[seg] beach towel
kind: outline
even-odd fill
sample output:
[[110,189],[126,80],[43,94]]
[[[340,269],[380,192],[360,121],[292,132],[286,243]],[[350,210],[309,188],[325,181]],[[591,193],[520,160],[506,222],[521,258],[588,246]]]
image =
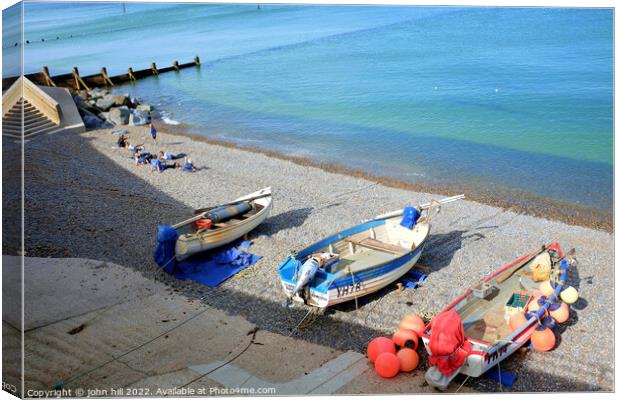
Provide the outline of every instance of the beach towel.
[[157,244],[154,253],[154,258],[157,264],[164,269],[167,273],[174,274],[177,279],[189,279],[212,288],[216,287],[225,280],[259,261],[262,257],[240,249],[239,247],[249,248],[253,243],[239,240],[227,246],[210,251],[199,253],[178,263],[175,257],[175,246],[178,235],[175,229],[169,226],[158,225]]

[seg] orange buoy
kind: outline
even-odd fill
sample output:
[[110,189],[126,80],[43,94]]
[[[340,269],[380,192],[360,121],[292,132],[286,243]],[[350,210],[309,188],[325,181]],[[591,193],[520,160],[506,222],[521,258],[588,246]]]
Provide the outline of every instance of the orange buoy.
[[375,370],[378,375],[384,378],[391,378],[397,375],[399,371],[400,367],[400,363],[399,359],[395,354],[388,352],[384,352],[379,355],[376,359],[375,364]]
[[403,348],[409,348],[415,350],[417,349],[419,341],[418,336],[413,330],[407,329],[399,329],[393,336],[392,340],[396,346]]
[[528,303],[527,310],[531,312],[536,312],[540,309],[540,305],[538,303],[539,298],[537,297],[535,297]]
[[514,332],[515,331],[520,327],[527,322],[527,319],[524,312],[523,311],[519,311],[511,316],[509,320],[509,325],[510,329]]
[[540,292],[545,296],[550,297],[553,295],[555,290],[551,284],[550,280],[546,280],[541,283],[539,287]]
[[419,336],[424,333],[425,328],[425,324],[422,318],[417,315],[413,314],[407,314],[401,321],[399,327],[401,329],[408,329],[413,331]]
[[531,337],[531,342],[535,350],[543,352],[550,351],[555,346],[556,340],[555,336],[552,330],[546,327],[539,325],[534,331]]
[[408,372],[412,371],[417,368],[419,362],[419,358],[418,354],[415,350],[408,348],[403,348],[397,352],[396,356],[398,357],[400,364],[400,371],[404,372]]
[[570,312],[569,308],[567,304],[562,302],[563,303],[559,303],[559,306],[555,307],[555,306],[550,307],[550,314],[553,319],[557,322],[559,323],[563,323],[567,321],[569,317]]
[[395,346],[393,342],[389,338],[383,337],[377,337],[370,342],[367,349],[367,354],[371,362],[375,362],[375,361],[379,355],[386,352],[388,353],[395,354],[396,352]]

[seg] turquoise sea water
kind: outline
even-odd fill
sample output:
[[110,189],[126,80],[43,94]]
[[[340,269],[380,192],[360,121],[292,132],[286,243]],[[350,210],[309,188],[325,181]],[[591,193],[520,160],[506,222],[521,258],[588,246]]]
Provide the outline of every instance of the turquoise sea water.
[[[516,196],[532,195],[611,212],[613,199],[613,14],[611,9],[488,8],[267,5],[222,5],[126,4],[125,13],[121,4],[26,4],[25,15],[25,72],[33,72],[48,64],[52,74],[64,73],[77,65],[82,74],[95,73],[103,66],[112,74],[148,67],[153,60],[163,67],[175,60],[188,62],[198,53],[203,67],[141,80],[116,90],[132,93],[166,111],[169,118],[190,124],[192,131],[221,139],[335,163],[411,182],[475,188]],[[3,43],[5,54],[15,50],[13,38],[5,33]],[[4,76],[14,74],[14,67],[4,64]]]

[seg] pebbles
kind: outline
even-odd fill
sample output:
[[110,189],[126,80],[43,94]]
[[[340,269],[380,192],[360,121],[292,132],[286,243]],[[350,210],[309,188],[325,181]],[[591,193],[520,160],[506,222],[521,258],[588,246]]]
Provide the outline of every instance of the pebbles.
[[[193,173],[171,170],[149,174],[150,168],[135,166],[127,150],[115,147],[116,136],[105,130],[92,131],[79,135],[44,135],[26,144],[26,229],[30,242],[26,243],[27,255],[43,256],[57,248],[63,256],[91,258],[131,267],[149,277],[163,281],[189,298],[205,302],[232,315],[241,315],[262,329],[288,335],[306,314],[307,308],[283,308],[284,299],[276,269],[291,250],[298,250],[326,236],[351,226],[380,212],[441,197],[386,187],[358,178],[332,173],[255,153],[193,141],[187,137],[167,134],[161,125],[156,145],[145,127],[128,127],[130,143],[144,143],[147,150],[156,154],[159,150],[188,154],[200,171]],[[495,270],[546,242],[557,241],[566,249],[577,247],[579,265],[567,283],[579,289],[582,301],[574,304],[559,347],[551,353],[541,354],[531,351],[502,362],[502,368],[519,374],[513,390],[524,391],[569,390],[613,390],[613,237],[609,233],[536,218],[468,201],[446,205],[434,219],[431,236],[419,264],[431,268],[423,287],[369,296],[358,311],[353,304],[341,305],[321,316],[310,327],[294,332],[296,337],[336,348],[362,351],[372,337],[393,332],[404,313],[438,312],[465,289]],[[259,263],[215,289],[175,279],[159,269],[152,260],[157,223],[171,224],[191,215],[192,209],[227,201],[266,186],[273,186],[274,206],[271,216],[249,236],[255,242],[251,251],[264,257]],[[497,383],[482,378],[468,380],[466,385],[478,390],[498,391]],[[425,370],[426,357],[422,357],[420,373]]]

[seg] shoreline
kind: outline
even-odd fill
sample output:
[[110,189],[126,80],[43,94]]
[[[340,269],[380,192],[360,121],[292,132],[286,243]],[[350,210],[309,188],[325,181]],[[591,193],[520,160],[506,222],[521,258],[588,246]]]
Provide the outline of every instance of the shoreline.
[[154,119],[155,125],[158,129],[170,134],[184,136],[196,141],[218,146],[246,151],[281,160],[292,162],[297,165],[317,168],[323,171],[366,180],[387,187],[425,193],[434,193],[449,196],[464,193],[468,200],[514,212],[531,216],[604,231],[610,233],[614,232],[613,210],[609,213],[597,209],[544,198],[523,192],[516,193],[525,197],[510,197],[506,194],[476,192],[468,191],[466,187],[450,188],[441,184],[419,183],[408,182],[387,176],[375,174],[335,163],[321,161],[306,157],[287,155],[278,151],[209,137],[208,135],[189,132],[189,126],[181,121],[176,124],[169,124],[161,119]]

